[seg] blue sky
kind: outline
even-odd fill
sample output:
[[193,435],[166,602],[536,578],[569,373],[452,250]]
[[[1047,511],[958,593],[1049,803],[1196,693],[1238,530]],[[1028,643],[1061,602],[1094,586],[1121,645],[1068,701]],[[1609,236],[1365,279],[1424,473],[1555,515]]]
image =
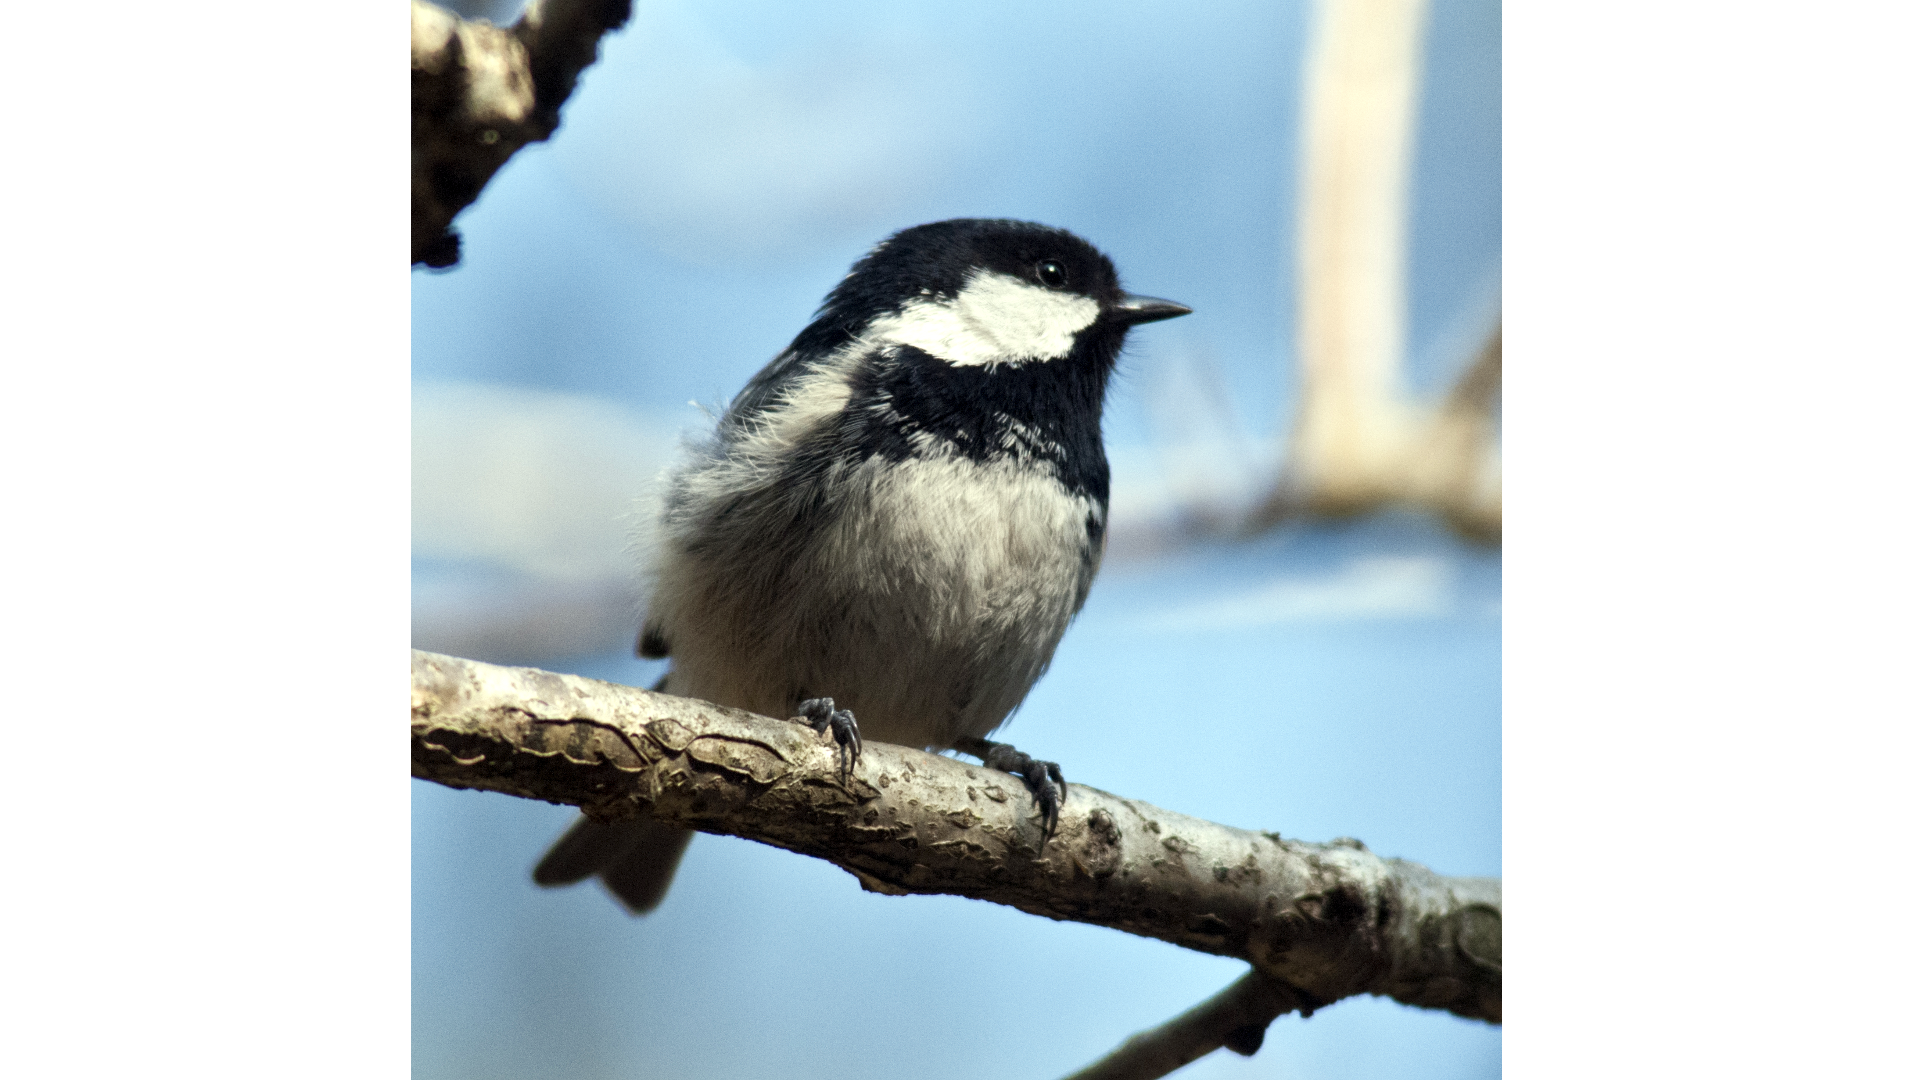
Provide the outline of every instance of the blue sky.
[[[624,502],[700,414],[687,402],[720,403],[790,338],[854,257],[895,228],[950,216],[1017,216],[1072,228],[1111,253],[1130,288],[1187,302],[1196,314],[1135,333],[1110,403],[1117,490],[1149,491],[1157,474],[1259,472],[1291,405],[1293,197],[1300,66],[1309,9],[1299,4],[802,5],[646,3],[589,72],[552,143],[519,153],[463,217],[464,265],[414,277],[416,608],[457,592],[471,603],[615,572]],[[414,1048],[416,1077],[1053,1075],[1066,1072],[1231,982],[1241,965],[1096,928],[1061,924],[958,898],[873,897],[834,867],[735,839],[699,837],[661,911],[632,921],[593,888],[537,891],[525,874],[570,809],[414,783]],[[1498,554],[1460,544],[1420,518],[1391,516],[1111,566],[1006,737],[1091,785],[1223,822],[1321,841],[1345,834],[1450,874],[1500,874],[1500,567]],[[1428,392],[1443,384],[1495,318],[1500,284],[1499,7],[1491,3],[1440,3],[1429,14],[1409,260],[1408,380]],[[1214,1054],[1182,1076],[1496,1076],[1499,1030],[1368,998],[1278,1023],[1255,1059]],[[607,650],[542,663],[625,682],[648,683],[659,668]],[[485,468],[465,446],[502,445],[511,427],[518,451]]]

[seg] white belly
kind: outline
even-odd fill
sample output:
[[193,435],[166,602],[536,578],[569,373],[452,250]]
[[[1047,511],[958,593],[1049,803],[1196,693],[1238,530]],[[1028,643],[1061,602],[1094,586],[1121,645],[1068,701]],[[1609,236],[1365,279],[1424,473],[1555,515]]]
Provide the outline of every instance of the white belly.
[[[829,696],[855,713],[866,738],[939,749],[966,735],[984,736],[1001,723],[1043,673],[1063,632],[1085,598],[1100,553],[1087,528],[1090,515],[1103,523],[1104,511],[1087,498],[1074,496],[1043,470],[946,458],[895,463],[867,462],[834,486],[850,494],[844,509],[781,557],[765,556],[779,544],[730,544],[696,557],[689,537],[667,537],[650,617],[671,645],[673,692],[783,717],[804,697]],[[762,511],[767,528],[783,527],[780,514]]]

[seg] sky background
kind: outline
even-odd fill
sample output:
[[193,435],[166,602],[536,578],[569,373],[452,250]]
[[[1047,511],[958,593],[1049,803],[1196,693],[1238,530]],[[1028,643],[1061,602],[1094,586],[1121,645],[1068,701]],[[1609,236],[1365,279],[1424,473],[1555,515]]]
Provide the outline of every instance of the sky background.
[[[621,515],[690,427],[784,346],[855,257],[896,228],[952,216],[1013,216],[1071,228],[1111,254],[1129,288],[1193,305],[1195,315],[1134,332],[1109,402],[1117,531],[1124,508],[1151,512],[1155,493],[1213,482],[1242,489],[1266,473],[1292,401],[1293,192],[1307,6],[1296,4],[643,4],[583,80],[553,141],[518,153],[457,223],[466,241],[459,269],[413,275],[416,643],[423,612],[463,613],[602,584],[624,571]],[[662,909],[633,921],[593,886],[542,892],[526,874],[573,810],[414,782],[414,1073],[416,1077],[1054,1076],[1068,1072],[1226,985],[1243,964],[957,897],[875,897],[830,865],[732,838],[697,837]],[[1500,567],[1498,554],[1458,543],[1423,519],[1396,515],[1110,565],[1006,737],[1084,783],[1205,818],[1315,841],[1346,835],[1449,874],[1500,874]],[[1412,200],[1407,373],[1416,391],[1441,388],[1493,323],[1501,284],[1499,5],[1441,0],[1430,8]],[[1180,1076],[1483,1077],[1499,1073],[1499,1029],[1367,998],[1277,1022],[1256,1058],[1215,1053]],[[528,662],[645,686],[661,669],[610,648],[534,656],[503,649],[480,659]]]

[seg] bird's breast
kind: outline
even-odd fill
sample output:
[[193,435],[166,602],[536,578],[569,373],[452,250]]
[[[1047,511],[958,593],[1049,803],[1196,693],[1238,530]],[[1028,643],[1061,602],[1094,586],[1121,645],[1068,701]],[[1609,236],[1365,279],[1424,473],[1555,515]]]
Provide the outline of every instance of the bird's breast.
[[869,460],[848,477],[852,497],[794,569],[794,595],[812,594],[806,605],[833,612],[831,623],[819,626],[819,693],[865,699],[875,739],[944,746],[963,735],[983,735],[1002,722],[1046,669],[1056,646],[1087,594],[1099,557],[1105,509],[1087,496],[1072,493],[1046,468],[1011,460],[982,462],[955,455],[896,461]]
[[[984,735],[1002,722],[1044,672],[1062,635],[1085,599],[1099,560],[1106,508],[1090,497],[1070,491],[1043,465],[1006,459],[982,463],[958,454],[902,460],[871,457],[814,479],[815,493],[771,491],[704,518],[706,531],[669,540],[657,581],[652,612],[671,646],[676,692],[773,715],[787,715],[804,697],[827,696],[854,710],[867,737],[885,742],[944,748],[963,735]],[[820,507],[798,515],[793,506]]]
[[927,633],[937,637],[964,633],[980,625],[1050,615],[1063,606],[1068,617],[1077,608],[1106,511],[1090,497],[1069,491],[1048,468],[1006,459],[981,461],[955,454],[897,461],[868,460],[849,478],[847,506],[823,532],[812,555],[811,573],[848,575],[847,589],[892,595],[911,589],[928,591],[927,602],[905,606]]

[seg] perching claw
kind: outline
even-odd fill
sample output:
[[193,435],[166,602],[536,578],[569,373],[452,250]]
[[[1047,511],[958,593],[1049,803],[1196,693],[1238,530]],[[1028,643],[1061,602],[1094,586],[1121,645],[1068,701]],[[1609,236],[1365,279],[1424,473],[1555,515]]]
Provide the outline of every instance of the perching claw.
[[818,733],[831,733],[836,745],[842,783],[847,782],[851,777],[853,767],[861,754],[862,744],[857,722],[850,710],[836,709],[832,697],[823,697],[803,700],[798,707],[799,715],[790,719],[805,723]]
[[1035,759],[1008,744],[977,738],[963,738],[955,743],[955,748],[980,758],[988,768],[1019,776],[1034,797],[1043,819],[1042,852],[1046,842],[1055,834],[1067,789],[1061,769],[1057,763]]

